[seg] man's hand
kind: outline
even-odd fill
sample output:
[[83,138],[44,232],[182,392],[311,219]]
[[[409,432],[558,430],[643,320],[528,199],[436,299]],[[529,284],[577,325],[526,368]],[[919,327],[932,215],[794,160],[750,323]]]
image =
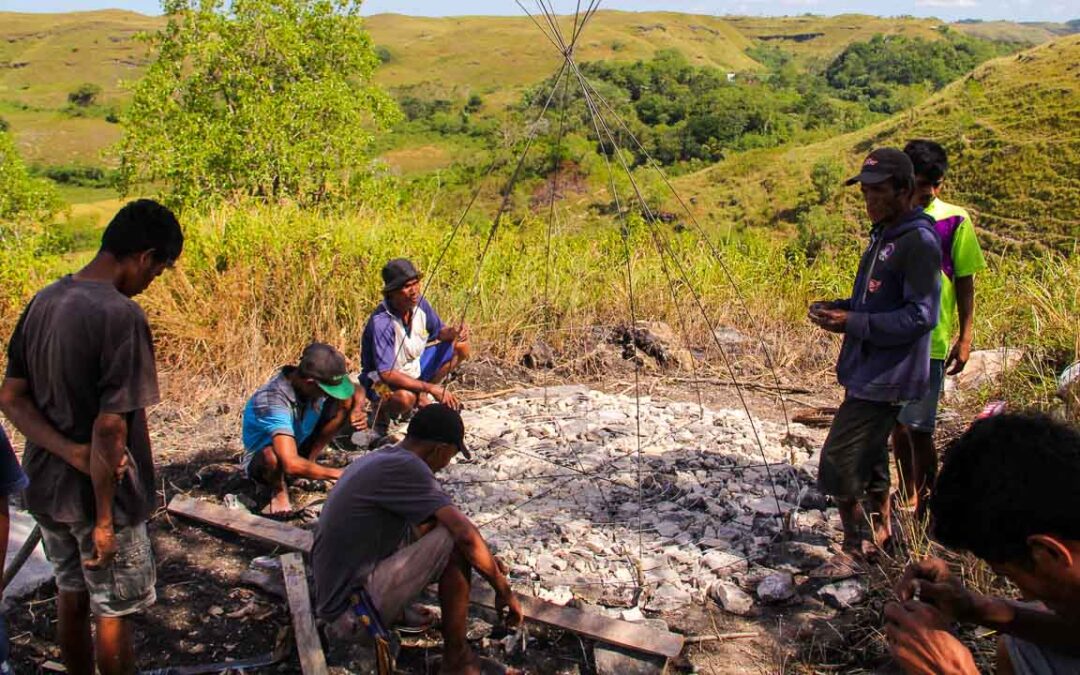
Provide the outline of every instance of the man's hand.
[[945,365],[948,375],[952,376],[963,372],[970,358],[971,348],[970,340],[959,339],[952,348],[949,354]]
[[457,328],[447,325],[442,328],[438,336],[440,341],[447,342],[464,342],[469,340],[469,330],[467,326],[463,325]]
[[70,451],[64,457],[65,461],[77,470],[86,475],[90,476],[90,444],[73,444]]
[[515,629],[523,623],[524,619],[523,612],[519,602],[510,587],[508,582],[504,578],[500,588],[496,589],[495,610],[500,619],[503,615],[503,610],[506,609],[505,626],[510,629]]
[[940,612],[923,603],[911,600],[903,604],[891,603],[885,607],[886,627],[886,639],[890,653],[897,663],[910,675],[977,675],[978,671],[971,653],[947,629],[947,622]]
[[439,402],[455,410],[461,410],[461,405],[458,399],[444,387],[440,385],[433,385],[429,391],[430,394]]
[[896,593],[901,601],[918,600],[933,607],[948,620],[978,623],[979,596],[964,588],[961,581],[952,575],[944,561],[936,558],[929,558],[908,567],[896,589]]
[[846,310],[836,309],[829,309],[818,306],[816,307],[812,305],[808,314],[808,317],[811,322],[827,331],[835,333],[844,333],[847,325],[848,313]]
[[894,589],[895,593],[901,602],[909,601],[915,597],[918,586],[915,582],[920,581],[926,581],[934,583],[942,583],[950,580],[953,576],[946,562],[940,558],[929,557],[914,563],[908,566]]
[[[90,444],[75,444],[71,446],[71,451],[64,455],[65,461],[80,472],[88,476],[90,475]],[[115,476],[117,483],[121,482],[126,475],[129,464],[129,459],[126,452],[115,469]]]
[[92,536],[94,544],[94,557],[85,561],[84,567],[91,570],[107,569],[112,563],[117,549],[114,530],[111,523],[106,525],[95,525]]

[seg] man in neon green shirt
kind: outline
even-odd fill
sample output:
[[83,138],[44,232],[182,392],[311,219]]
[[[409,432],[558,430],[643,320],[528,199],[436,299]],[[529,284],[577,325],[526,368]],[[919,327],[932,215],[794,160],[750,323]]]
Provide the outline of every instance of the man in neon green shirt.
[[974,309],[974,276],[986,267],[971,218],[965,209],[943,202],[939,196],[948,166],[946,151],[937,143],[926,140],[913,140],[904,149],[913,162],[916,182],[914,198],[935,220],[942,247],[942,274],[940,318],[931,338],[931,378],[923,399],[908,403],[901,412],[893,436],[893,446],[903,483],[904,495],[909,507],[922,507],[935,481],[937,470],[937,455],[933,441],[939,398],[945,374],[954,375],[964,370],[970,355],[973,333]]

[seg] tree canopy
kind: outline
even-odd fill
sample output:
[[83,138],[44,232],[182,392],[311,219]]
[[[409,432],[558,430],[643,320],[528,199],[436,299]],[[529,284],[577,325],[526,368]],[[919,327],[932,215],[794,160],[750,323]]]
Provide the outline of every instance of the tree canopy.
[[[48,181],[32,177],[18,154],[12,136],[5,130],[0,130],[0,222],[10,222],[42,220],[59,210],[60,200],[56,191]],[[0,234],[5,232],[0,228]]]
[[143,182],[164,186],[167,200],[180,207],[232,196],[246,196],[313,204],[348,192],[352,179],[367,172],[373,136],[396,122],[400,114],[392,98],[370,80],[380,60],[359,16],[360,0],[206,0],[164,0],[167,27],[148,38],[158,54],[142,80],[135,86],[132,106],[122,119],[125,135],[121,145],[120,187],[127,193]]

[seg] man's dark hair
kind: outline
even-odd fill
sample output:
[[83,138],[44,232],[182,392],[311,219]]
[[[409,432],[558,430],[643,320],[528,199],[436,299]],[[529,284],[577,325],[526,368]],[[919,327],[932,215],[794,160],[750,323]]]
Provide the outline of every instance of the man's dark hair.
[[1043,415],[1008,414],[979,421],[948,449],[930,504],[935,538],[948,547],[968,551],[991,563],[1028,561],[1027,537],[1037,534],[1054,535],[1063,539],[1080,542],[1080,431]]
[[168,208],[151,199],[140,199],[129,203],[120,209],[106,228],[102,237],[101,250],[112,254],[119,259],[152,249],[154,261],[171,264],[177,260],[182,252],[184,239],[178,220]]
[[945,149],[939,144],[933,141],[920,139],[911,141],[905,146],[904,151],[912,161],[915,175],[924,179],[935,186],[940,186],[948,169],[948,158]]

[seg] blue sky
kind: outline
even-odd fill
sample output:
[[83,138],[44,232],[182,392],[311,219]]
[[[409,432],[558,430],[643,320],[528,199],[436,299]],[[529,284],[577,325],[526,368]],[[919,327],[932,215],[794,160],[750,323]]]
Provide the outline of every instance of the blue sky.
[[[709,14],[783,15],[809,12],[827,14],[854,12],[890,16],[901,15],[934,16],[947,20],[966,18],[1022,20],[1027,21],[1063,21],[1080,17],[1080,0],[604,0],[601,7],[634,11],[662,10]],[[478,14],[521,14],[514,0],[366,0],[364,12],[369,14],[387,12],[432,16]],[[0,10],[31,12],[53,12],[111,8],[124,8],[148,14],[160,13],[158,0],[0,0]],[[577,0],[554,0],[558,10],[572,12]],[[531,11],[536,0],[523,0]]]

